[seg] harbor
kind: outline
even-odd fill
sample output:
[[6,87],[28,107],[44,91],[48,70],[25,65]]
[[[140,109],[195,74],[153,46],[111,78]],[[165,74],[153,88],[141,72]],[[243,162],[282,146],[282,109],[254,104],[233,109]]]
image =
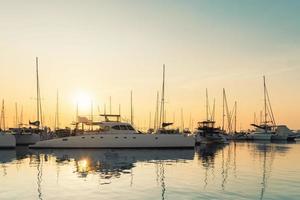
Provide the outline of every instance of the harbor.
[[74,0],[58,1],[42,0],[0,0],[0,200],[80,200],[84,199],[153,200],[300,200],[300,96],[299,91],[300,57],[300,1],[283,0],[238,0],[215,1],[209,0],[90,0],[82,1]]

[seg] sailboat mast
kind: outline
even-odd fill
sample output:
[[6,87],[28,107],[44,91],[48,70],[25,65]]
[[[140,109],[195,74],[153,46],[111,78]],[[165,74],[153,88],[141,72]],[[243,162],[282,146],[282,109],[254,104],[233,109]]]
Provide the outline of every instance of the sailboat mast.
[[206,87],[206,120],[209,121],[208,107],[208,91]]
[[16,122],[15,127],[17,127],[19,126],[18,119],[18,110],[17,101],[15,104],[15,116],[16,114],[15,119],[15,124]]
[[156,100],[155,114],[154,119],[154,129],[155,131],[158,127],[159,129],[158,122],[159,120],[158,119],[159,105],[159,91],[157,91]]
[[224,108],[225,104],[225,90],[223,87],[223,99],[222,112],[223,112],[222,117],[222,131],[224,131],[225,116],[225,106]]
[[164,120],[165,116],[165,110],[164,108],[165,98],[164,94],[165,96],[165,65],[163,65],[163,76],[162,91],[161,103],[160,116],[160,128],[162,128],[162,123],[163,125],[165,118]]
[[264,113],[265,111],[264,116],[264,122],[266,126],[267,123],[267,106],[266,91],[265,76],[263,76],[264,88]]
[[[40,110],[39,95],[39,79],[38,64],[38,57],[36,57],[36,84],[37,82],[36,87],[36,98],[37,102],[35,103],[37,103],[36,107],[37,105],[37,111],[36,109],[37,115],[37,121],[40,121]],[[38,129],[40,125],[40,122],[38,122]]]
[[237,131],[237,103],[235,100],[235,107],[234,111],[235,109],[234,116],[235,116],[234,121],[234,133],[238,132]]
[[59,129],[59,93],[57,88],[56,106],[56,110],[55,123],[55,128],[56,130]]

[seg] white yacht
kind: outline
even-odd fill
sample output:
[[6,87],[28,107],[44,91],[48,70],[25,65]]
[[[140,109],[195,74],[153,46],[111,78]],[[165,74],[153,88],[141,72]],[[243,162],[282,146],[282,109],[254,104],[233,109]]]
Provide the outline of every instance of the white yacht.
[[256,127],[256,129],[252,132],[249,134],[249,139],[254,140],[265,140],[270,141],[272,136],[273,134],[274,136],[274,131],[270,130],[268,130],[265,128]]
[[[28,146],[31,148],[81,148],[79,149],[86,148],[193,148],[195,144],[195,140],[193,136],[184,134],[146,134],[136,131],[130,123],[125,123],[120,121],[120,115],[101,115],[105,117],[105,121],[101,122],[94,122],[94,126],[96,124],[100,126],[99,131],[87,132],[80,135],[54,139],[48,140],[40,141],[33,145]],[[118,119],[114,121],[109,120],[108,117],[115,117]]]
[[15,135],[4,133],[6,132],[0,132],[0,148],[15,148],[16,146],[16,140],[14,136]]

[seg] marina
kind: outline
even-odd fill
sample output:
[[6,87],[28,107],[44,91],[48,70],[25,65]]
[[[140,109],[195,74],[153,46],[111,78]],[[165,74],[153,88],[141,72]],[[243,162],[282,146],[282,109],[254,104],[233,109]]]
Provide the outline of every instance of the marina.
[[299,91],[300,81],[300,1],[283,0],[238,0],[215,1],[207,0],[166,0],[101,0],[73,1],[1,0],[0,8],[0,200],[111,200],[203,200],[300,200],[300,95]]

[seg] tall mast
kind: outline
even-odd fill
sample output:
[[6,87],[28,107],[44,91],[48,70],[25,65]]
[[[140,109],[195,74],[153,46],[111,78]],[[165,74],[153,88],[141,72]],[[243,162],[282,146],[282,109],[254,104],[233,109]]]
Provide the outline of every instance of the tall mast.
[[91,99],[91,118],[90,116],[91,120],[90,118],[91,122],[91,129],[93,132],[93,102]]
[[208,108],[208,91],[206,87],[206,120],[209,121],[209,116],[208,111],[209,113]]
[[214,98],[213,109],[211,119],[213,122],[215,118],[215,100]]
[[59,93],[57,88],[56,106],[56,110],[55,121],[55,128],[56,130],[59,129]]
[[159,105],[159,91],[157,91],[156,100],[155,114],[154,119],[154,129],[155,131],[158,127],[159,129],[158,122],[159,120],[158,119]]
[[162,91],[161,103],[160,116],[160,128],[162,128],[162,124],[164,123],[165,117],[165,111],[164,107],[165,99],[165,64],[163,64],[163,76]]
[[264,116],[265,129],[268,130],[266,129],[267,121],[267,106],[266,91],[265,76],[263,76],[264,88],[264,113],[265,111]]
[[223,112],[222,117],[222,131],[224,131],[225,116],[225,106],[224,108],[225,104],[225,90],[223,87],[223,99],[222,112]]
[[37,103],[36,101],[37,105],[36,104],[37,108],[37,111],[36,109],[37,115],[37,121],[39,121],[38,125],[38,129],[40,125],[40,105],[39,100],[40,102],[39,95],[39,79],[38,64],[38,57],[36,57],[36,97]]

